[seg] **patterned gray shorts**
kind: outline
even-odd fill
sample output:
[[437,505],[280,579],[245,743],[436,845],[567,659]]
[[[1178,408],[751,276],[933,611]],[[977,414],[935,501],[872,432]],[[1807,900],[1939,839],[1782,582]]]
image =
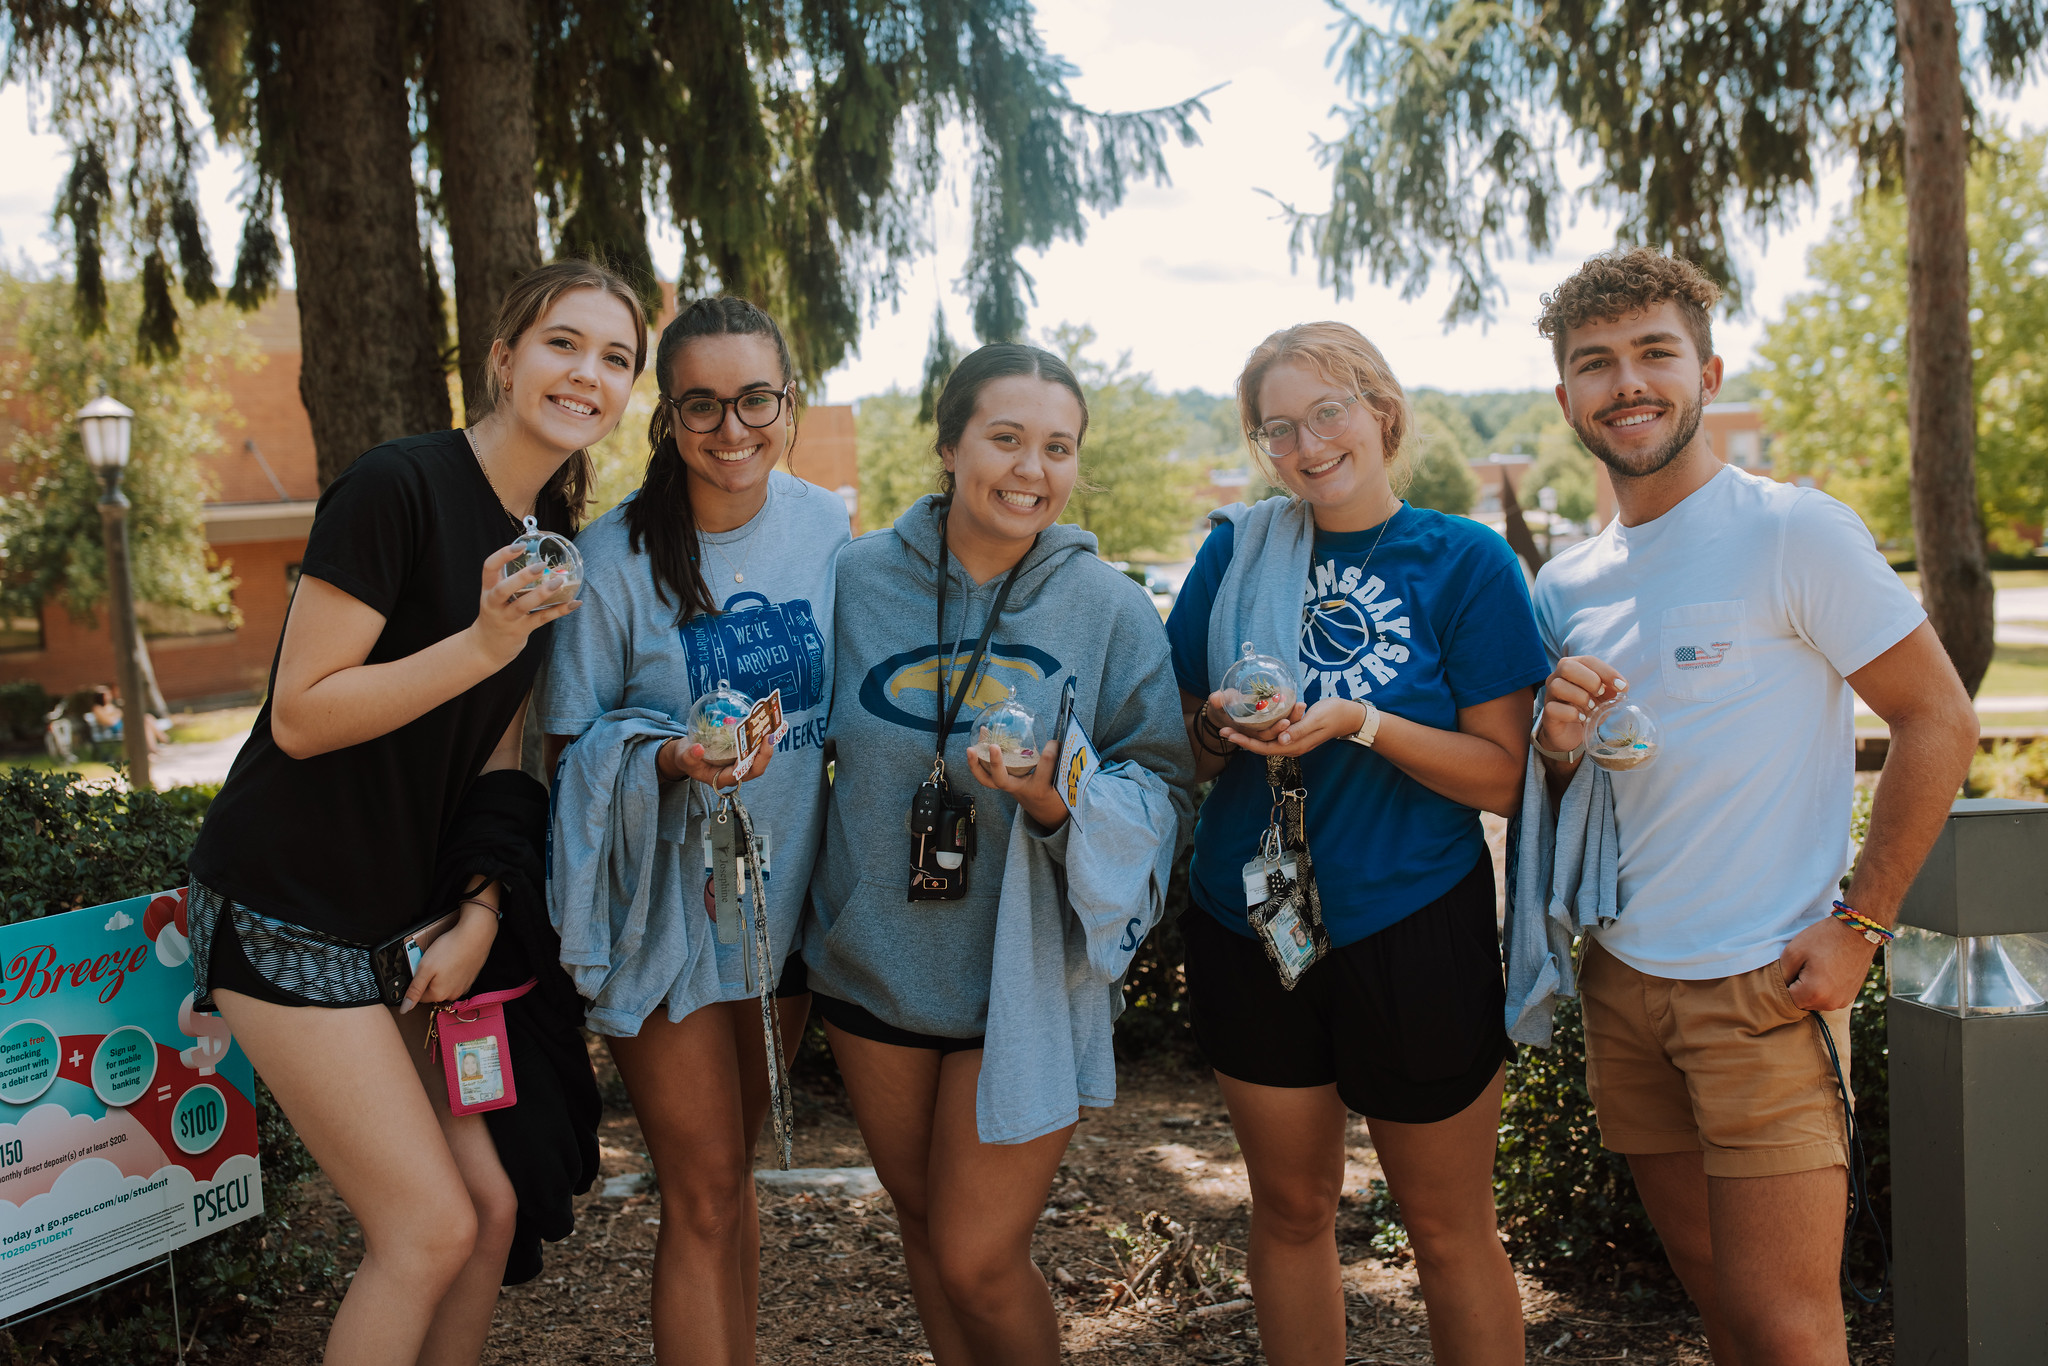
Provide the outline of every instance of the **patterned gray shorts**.
[[[278,990],[315,1005],[345,1007],[379,1004],[381,997],[372,969],[370,949],[304,926],[260,914],[195,882],[189,886],[187,901],[196,997],[199,1008],[210,1008],[212,953],[216,927],[224,911],[251,967],[265,981]],[[225,980],[217,984],[234,990],[234,983]]]

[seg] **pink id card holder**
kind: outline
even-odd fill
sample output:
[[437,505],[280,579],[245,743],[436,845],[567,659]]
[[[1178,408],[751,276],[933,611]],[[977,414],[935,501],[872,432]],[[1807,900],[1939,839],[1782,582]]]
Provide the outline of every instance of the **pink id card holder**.
[[502,1006],[537,986],[537,978],[517,988],[483,994],[437,1005],[434,1021],[451,1112],[460,1116],[515,1106],[517,1101],[516,1084]]

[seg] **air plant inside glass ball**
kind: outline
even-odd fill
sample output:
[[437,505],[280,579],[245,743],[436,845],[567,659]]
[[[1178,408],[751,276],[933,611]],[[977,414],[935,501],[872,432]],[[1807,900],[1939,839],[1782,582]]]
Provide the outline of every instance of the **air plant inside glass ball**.
[[1586,740],[1588,756],[1599,766],[1610,771],[1621,772],[1647,767],[1656,757],[1660,746],[1658,725],[1653,712],[1646,705],[1629,700],[1624,690],[1618,690],[1596,705],[1588,715]]
[[721,678],[717,687],[699,697],[693,704],[688,717],[689,739],[703,748],[705,759],[714,763],[728,763],[736,758],[739,727],[754,705],[753,700],[730,686]]
[[1226,696],[1225,709],[1232,720],[1253,727],[1259,727],[1288,717],[1298,695],[1293,673],[1281,660],[1258,653],[1249,641],[1242,645],[1241,656],[1224,675],[1221,687]]
[[1007,772],[1013,777],[1024,777],[1035,771],[1040,757],[1036,715],[1018,699],[1013,689],[1006,689],[1004,697],[982,711],[972,725],[973,744],[983,762],[992,764],[998,751]]
[[556,533],[541,531],[532,515],[524,518],[524,531],[511,542],[521,550],[502,567],[500,579],[509,578],[538,563],[543,573],[537,583],[515,595],[514,600],[527,600],[529,614],[571,600],[583,582],[584,567],[580,552],[571,540]]

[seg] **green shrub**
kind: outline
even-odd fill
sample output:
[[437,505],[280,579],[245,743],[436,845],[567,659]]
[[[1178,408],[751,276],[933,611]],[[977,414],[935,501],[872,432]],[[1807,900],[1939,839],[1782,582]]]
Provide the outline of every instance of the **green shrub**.
[[37,680],[21,680],[8,683],[0,683],[0,745],[40,744],[46,715],[56,703]]
[[[218,787],[188,787],[165,792],[128,792],[80,783],[76,775],[13,769],[0,770],[0,923],[12,923],[184,884],[185,860]],[[265,1213],[176,1253],[179,1304],[186,1334],[219,1350],[254,1323],[262,1323],[296,1287],[334,1276],[332,1257],[294,1237],[292,1223],[300,1183],[315,1166],[261,1080],[255,1084],[259,1150],[264,1174]],[[0,1361],[73,1364],[158,1362],[177,1358],[167,1277],[151,1273],[0,1333]]]

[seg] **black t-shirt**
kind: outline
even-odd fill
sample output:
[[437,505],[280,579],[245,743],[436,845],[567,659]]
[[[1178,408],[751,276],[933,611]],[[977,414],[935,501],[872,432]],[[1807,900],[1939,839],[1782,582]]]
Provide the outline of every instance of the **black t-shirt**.
[[[423,919],[439,845],[465,794],[512,720],[546,654],[551,625],[535,630],[511,665],[385,736],[302,760],[286,755],[271,736],[271,702],[267,699],[206,821],[187,864],[193,879],[263,914],[373,946]],[[347,592],[385,616],[385,625],[366,662],[374,665],[410,656],[470,626],[477,616],[482,563],[517,533],[460,430],[397,439],[365,453],[330,485],[319,500],[301,571]],[[545,500],[537,518],[543,529],[567,533],[565,510]]]

